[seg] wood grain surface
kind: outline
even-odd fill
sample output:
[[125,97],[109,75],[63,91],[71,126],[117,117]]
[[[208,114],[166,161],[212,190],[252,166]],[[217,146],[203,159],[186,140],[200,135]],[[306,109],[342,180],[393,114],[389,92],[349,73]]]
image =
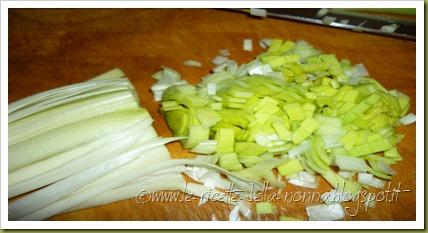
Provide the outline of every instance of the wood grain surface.
[[[239,62],[249,62],[262,50],[257,43],[259,39],[277,37],[291,40],[304,39],[326,53],[335,53],[340,58],[346,58],[355,63],[364,63],[371,75],[388,89],[398,89],[411,97],[410,112],[416,113],[416,51],[416,42],[290,21],[268,18],[260,19],[229,11],[208,9],[50,9],[14,9],[9,11],[9,77],[8,90],[9,102],[56,87],[83,81],[118,66],[125,72],[137,89],[143,106],[147,108],[154,119],[154,127],[161,136],[171,136],[170,132],[149,89],[154,82],[151,75],[165,65],[175,69],[181,73],[183,78],[192,83],[196,83],[212,69],[211,59],[218,54],[218,49],[230,49],[231,58]],[[108,205],[55,216],[50,220],[210,220],[214,217],[218,220],[228,220],[231,207],[224,204],[211,202],[198,206],[198,198],[190,202],[157,203],[138,204],[133,198]],[[347,215],[345,220],[415,220],[416,216],[416,129],[416,125],[398,128],[406,137],[398,146],[405,160],[392,167],[399,173],[392,180],[391,188],[409,189],[391,202],[391,196],[382,198],[380,194],[375,208],[365,209],[362,203],[346,203],[350,214],[357,212],[356,216]],[[304,206],[312,203],[306,199],[300,202],[297,196],[294,200],[276,201],[277,214],[260,218],[258,220],[277,220],[279,214],[306,217]],[[192,155],[182,149],[179,143],[171,143],[168,147],[174,157],[186,157]],[[242,40],[251,37],[255,43],[253,52],[245,52],[242,48]],[[313,190],[288,185],[282,193],[312,192]],[[203,68],[185,67],[182,62],[188,59],[202,61]],[[322,179],[319,192],[329,191],[330,187]],[[371,192],[379,193],[379,190],[371,189]]]

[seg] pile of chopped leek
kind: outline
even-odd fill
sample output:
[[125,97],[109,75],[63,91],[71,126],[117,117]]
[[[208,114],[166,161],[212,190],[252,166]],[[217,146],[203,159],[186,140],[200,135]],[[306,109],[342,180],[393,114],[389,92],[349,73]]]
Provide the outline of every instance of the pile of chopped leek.
[[[221,195],[206,198],[225,202],[238,206],[243,204],[226,200],[225,194],[214,186],[210,187],[194,183],[186,183],[182,174],[190,169],[199,169],[213,176],[221,177],[221,173],[229,177],[237,187],[249,192],[251,187],[248,180],[239,177],[215,165],[215,161],[201,157],[197,159],[172,159],[164,144],[181,138],[159,138],[151,125],[152,119],[147,111],[140,105],[133,86],[120,69],[115,69],[85,82],[49,90],[14,102],[9,105],[8,176],[8,197],[13,198],[9,204],[9,220],[41,220],[57,214],[105,204],[163,190],[176,190],[190,193],[197,196],[202,196],[210,191]],[[224,180],[223,184],[228,185],[232,181]]]
[[[340,60],[333,54],[323,54],[305,41],[284,41],[280,39],[265,39],[260,42],[260,46],[266,46],[267,50],[250,63],[239,65],[234,61],[226,58],[219,62],[214,62],[217,66],[196,85],[191,85],[182,80],[179,74],[166,67],[153,76],[159,81],[152,88],[157,100],[161,99],[161,111],[174,135],[186,138],[181,140],[183,147],[195,153],[212,155],[218,158],[218,165],[236,175],[256,181],[267,181],[274,187],[285,187],[286,183],[283,178],[292,184],[310,188],[318,188],[317,174],[321,175],[334,189],[346,193],[356,194],[363,188],[370,186],[382,188],[385,180],[389,180],[396,172],[389,166],[403,160],[397,146],[404,136],[396,132],[396,127],[415,122],[415,117],[412,113],[407,115],[410,103],[409,97],[396,90],[387,90],[379,82],[371,78],[362,64],[353,66],[350,61],[344,59]],[[161,84],[168,87],[158,91]]]

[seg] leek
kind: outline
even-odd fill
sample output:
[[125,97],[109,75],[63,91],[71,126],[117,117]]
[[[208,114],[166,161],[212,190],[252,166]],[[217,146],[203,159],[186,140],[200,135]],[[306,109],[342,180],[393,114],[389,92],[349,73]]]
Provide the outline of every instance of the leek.
[[[91,150],[87,153],[74,160],[54,168],[50,165],[45,166],[49,171],[30,178],[9,187],[9,197],[13,197],[21,194],[44,186],[60,180],[95,165],[104,159],[117,155],[114,150],[109,149],[110,144],[115,142],[128,133],[125,130],[117,133],[106,136],[107,138],[103,139],[103,144],[102,145]],[[141,136],[140,142],[145,142],[153,138],[157,134],[150,130],[146,130]],[[119,148],[122,144],[121,142],[118,145]],[[132,130],[132,126],[127,131]]]
[[[166,89],[162,97],[163,101],[175,101],[173,106],[162,106],[161,111],[174,135],[188,137],[188,141],[182,140],[183,146],[196,153],[212,154],[219,157],[217,163],[223,168],[248,179],[258,181],[268,181],[279,187],[285,186],[276,179],[272,169],[277,168],[280,176],[286,176],[289,183],[314,188],[319,187],[314,175],[319,174],[336,189],[354,194],[360,191],[361,185],[352,179],[352,175],[357,172],[370,174],[385,179],[390,179],[395,172],[388,166],[401,160],[401,156],[396,148],[403,136],[395,132],[396,125],[414,123],[414,115],[406,115],[410,105],[410,98],[397,90],[389,91],[371,77],[364,65],[358,64],[354,66],[347,60],[341,60],[333,54],[323,54],[305,41],[285,41],[281,39],[263,40],[262,46],[269,46],[267,50],[248,63],[239,65],[225,56],[214,59],[218,66],[198,84],[173,86]],[[283,158],[282,162],[273,167],[259,165],[279,157]],[[375,153],[383,154],[380,159],[371,155]],[[332,166],[339,167],[340,173],[333,171]]]
[[[209,187],[218,186],[226,190],[227,184],[234,183],[246,193],[262,190],[261,183],[252,181],[215,165],[218,159],[172,160],[164,144],[184,137],[160,139],[151,125],[152,119],[146,110],[140,107],[133,87],[121,70],[115,69],[85,82],[51,90],[9,104],[9,197],[13,197],[35,190],[40,189],[9,203],[9,218],[16,220],[41,220],[60,213],[105,204],[132,197],[142,187],[149,191],[174,190],[193,193],[203,198],[205,193],[212,191],[219,195],[207,198],[239,206],[239,211],[248,215],[248,208],[241,202],[232,202],[226,198],[223,192]],[[168,90],[165,94],[167,100],[162,102],[162,108],[169,117],[170,122],[180,123],[175,132],[189,137],[185,141],[191,149],[209,154],[219,150],[225,152],[234,150],[234,129],[218,128],[218,143],[209,139],[210,127],[217,125],[222,115],[210,108],[202,108],[198,111],[186,108],[207,105],[208,99],[193,99],[197,89],[181,80],[179,74],[170,68],[164,67],[162,71],[152,76],[159,81],[153,89],[156,96],[163,95],[163,90],[172,85],[181,96],[177,98]],[[180,172],[184,172],[185,166],[200,166],[207,171],[204,178],[204,186],[196,184],[186,184]],[[219,161],[242,166],[236,154],[229,158],[227,153],[221,153]],[[265,172],[264,178],[270,180],[275,175]],[[248,94],[238,91],[231,94],[240,96]],[[228,70],[234,70],[233,66],[228,66]],[[220,173],[224,174],[228,179],[222,177]],[[238,139],[243,136],[237,134]]]
[[269,214],[273,214],[274,212],[274,206],[269,202],[257,202],[256,205],[256,211],[257,215]]
[[331,204],[327,205],[315,205],[306,207],[306,211],[308,215],[309,219],[309,221],[326,221],[339,220],[344,218],[345,214],[345,212],[343,208],[340,204]]
[[17,107],[13,108],[13,102],[9,108],[9,123],[15,122],[33,114],[48,110],[61,105],[67,104],[85,99],[85,98],[98,96],[104,94],[112,93],[127,90],[130,88],[130,82],[126,79],[121,80],[103,81],[95,81],[83,83],[88,86],[83,86],[78,89],[74,90],[75,86],[73,84],[73,88],[70,87],[69,93],[61,93],[61,92],[50,95],[39,100],[38,99],[34,99],[26,101],[26,104],[21,104],[19,108]]
[[[33,137],[19,143],[9,146],[9,173],[30,164],[52,156],[65,150],[81,145],[101,136],[110,133],[124,129],[134,124],[143,118],[148,116],[147,110],[138,109],[129,111],[109,113],[101,116],[92,118],[72,124],[64,125],[64,126],[47,132],[39,136]],[[67,137],[67,141],[63,139]]]
[[[13,122],[9,124],[9,146],[14,145],[30,138],[47,132],[51,130],[67,124],[78,122],[89,118],[98,116],[106,113],[123,110],[135,109],[139,106],[135,101],[133,94],[126,90],[99,95],[86,99],[55,107],[46,111],[42,111],[38,113]],[[67,118],[63,117],[66,112]]]
[[289,216],[281,215],[279,220],[282,221],[305,221],[305,220],[300,218],[294,217]]
[[[20,220],[40,220],[62,212],[74,206],[99,194],[125,184],[131,180],[166,168],[173,167],[186,164],[191,165],[197,165],[216,169],[223,172],[227,175],[243,181],[247,180],[226,171],[213,165],[195,160],[178,159],[176,160],[169,160],[155,164],[152,166],[128,172],[127,176],[121,177],[117,177],[117,179],[109,181],[95,187],[88,188],[85,192],[80,193],[58,201],[46,206],[27,215],[22,216],[22,213],[29,213],[28,209],[23,209],[22,203],[32,199],[27,198],[15,205],[9,207],[9,213],[13,213],[15,218],[17,215]],[[244,189],[246,191],[254,190],[254,187],[257,191],[262,184],[254,184],[248,186]],[[31,209],[35,208],[30,203]],[[32,204],[36,206],[40,206],[40,204]],[[52,202],[51,198],[46,200]],[[19,210],[24,212],[18,212],[16,208]]]
[[[123,165],[128,162],[134,157],[148,148],[159,145],[156,141],[142,146],[138,149],[131,151],[95,166],[87,169],[80,173],[71,176],[63,180],[57,182],[45,188],[32,193],[25,197],[16,201],[9,205],[9,214],[10,218],[17,218],[58,200],[77,188],[91,180],[103,175],[112,170]],[[120,145],[114,148],[110,148],[110,153],[119,154],[126,150],[129,147],[136,143],[142,133],[149,125],[152,121],[143,120],[142,122],[132,127],[131,130],[119,138],[115,138],[116,140],[120,140],[122,145]],[[51,193],[55,193],[55,196],[52,197]]]

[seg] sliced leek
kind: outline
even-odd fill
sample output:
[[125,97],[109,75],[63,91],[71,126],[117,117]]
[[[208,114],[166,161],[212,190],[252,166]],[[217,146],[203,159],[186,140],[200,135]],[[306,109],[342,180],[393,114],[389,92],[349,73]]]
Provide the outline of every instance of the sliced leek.
[[[397,125],[413,123],[416,117],[411,114],[407,115],[411,98],[396,90],[389,91],[371,77],[362,63],[352,66],[350,61],[338,58],[333,54],[323,54],[305,41],[285,41],[281,39],[264,40],[261,45],[269,48],[254,60],[237,68],[235,61],[215,59],[216,67],[196,85],[185,85],[191,92],[185,93],[175,86],[167,89],[162,97],[163,101],[175,101],[174,109],[161,109],[169,126],[175,135],[191,137],[190,144],[183,141],[185,147],[197,152],[203,144],[195,138],[217,141],[216,151],[211,152],[220,156],[218,163],[223,168],[259,181],[262,175],[271,180],[270,170],[261,170],[257,173],[247,171],[263,161],[260,155],[267,151],[273,156],[289,159],[274,169],[284,176],[296,175],[305,170],[311,174],[320,173],[332,186],[344,181],[347,190],[353,193],[358,192],[361,187],[351,176],[344,176],[344,172],[366,172],[384,179],[390,179],[395,172],[388,166],[402,159],[396,149],[402,137],[394,131]],[[310,187],[317,187],[316,183],[295,178],[288,181]],[[200,136],[194,137],[194,127],[210,132],[208,138]],[[338,166],[345,178],[340,176],[329,167]],[[382,159],[372,159],[371,154],[383,154]],[[207,89],[215,85],[215,93],[207,94]]]

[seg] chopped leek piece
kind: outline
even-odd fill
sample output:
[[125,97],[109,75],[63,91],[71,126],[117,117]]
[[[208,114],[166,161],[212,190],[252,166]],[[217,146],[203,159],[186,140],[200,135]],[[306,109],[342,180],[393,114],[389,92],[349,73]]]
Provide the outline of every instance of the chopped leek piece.
[[233,153],[229,153],[231,154],[220,154],[219,161],[219,166],[229,171],[240,170],[243,168],[242,164],[239,162],[237,154]]
[[309,134],[303,127],[299,127],[298,129],[294,131],[292,135],[292,139],[293,143],[298,144],[310,136],[310,132]]
[[296,44],[292,41],[285,41],[280,47],[278,50],[283,53],[285,53],[292,49],[295,45]]
[[184,136],[188,134],[189,120],[189,115],[187,111],[185,110],[177,110],[173,111],[170,111],[164,112],[164,115],[168,124],[174,134],[175,135],[180,136]]
[[401,118],[400,119],[400,123],[404,125],[412,124],[412,123],[416,122],[416,115],[412,114],[414,113],[410,113],[405,116]]
[[337,204],[323,205],[315,205],[306,207],[306,211],[308,215],[309,219],[309,221],[330,221],[343,219],[345,215],[345,212],[343,208],[340,204],[336,203]]
[[357,183],[351,180],[343,178],[343,177],[334,172],[331,169],[321,174],[335,190],[342,192],[353,194],[353,195],[358,193],[361,189],[361,186]]
[[384,160],[368,160],[371,167],[373,169],[378,172],[383,173],[389,175],[394,175],[397,173],[389,166],[388,162],[387,164]]
[[373,187],[381,189],[383,188],[385,184],[384,181],[381,180],[375,177],[371,174],[365,173],[358,173],[358,182],[362,184],[368,185]]
[[291,159],[289,160],[277,167],[278,171],[282,176],[286,176],[297,172],[302,171],[304,170],[298,159]]
[[293,148],[289,151],[289,157],[295,157],[306,152],[306,151],[310,150],[310,144],[308,140],[306,140],[302,142],[297,146]]
[[367,165],[363,159],[355,157],[350,156],[336,155],[335,158],[335,162],[338,167],[342,170],[350,171],[365,172],[369,169],[368,168]]
[[269,214],[273,214],[274,212],[274,207],[272,203],[268,202],[257,202],[256,205],[256,211],[257,215]]
[[318,130],[319,125],[318,121],[312,118],[308,118],[301,123],[301,127],[307,132],[310,134],[314,132],[317,128]]
[[281,215],[279,219],[281,221],[305,221],[304,219],[290,216]]
[[208,128],[216,124],[221,120],[221,118],[219,114],[215,111],[210,108],[197,108],[196,111],[196,115],[199,121],[204,127]]
[[192,126],[189,130],[189,135],[184,146],[186,148],[192,148],[199,144],[199,143],[203,141],[208,140],[209,136],[209,129],[204,127],[200,125],[194,125],[196,126]]
[[194,60],[186,60],[185,62],[184,60],[184,65],[194,67],[202,67],[202,63],[198,61]]
[[252,51],[253,49],[252,40],[250,39],[245,39],[243,42],[243,50],[246,51]]
[[229,128],[221,128],[217,130],[216,138],[217,142],[217,153],[233,153],[234,147],[234,133],[233,129]]
[[270,43],[269,50],[268,48],[268,53],[270,53],[274,52],[279,51],[282,45],[283,41],[284,40],[278,39],[272,39]]
[[384,156],[388,158],[395,159],[393,160],[401,161],[402,159],[402,158],[397,148],[398,147],[392,147],[392,148],[384,152]]
[[[283,154],[289,151],[291,148],[293,144],[292,143],[288,143],[288,144],[275,145],[271,146],[268,147],[268,152],[275,154]],[[282,143],[279,141],[277,141],[277,143]],[[273,144],[276,142],[270,142]]]
[[284,105],[284,109],[287,113],[290,120],[293,121],[298,121],[303,120],[305,119],[305,115],[303,110],[300,104],[298,103],[292,103]]
[[200,142],[195,146],[191,149],[191,152],[203,154],[213,154],[217,149],[217,141],[213,140],[206,140]]
[[305,171],[299,171],[301,172],[291,174],[287,176],[288,182],[294,185],[303,187],[308,188],[315,189],[319,187],[318,181],[316,176],[309,173]]
[[338,175],[342,176],[344,178],[348,179],[352,179],[352,178],[356,173],[357,172],[345,171],[340,170],[338,173]]
[[395,143],[392,138],[385,138],[374,141],[370,141],[365,144],[360,144],[362,145],[354,146],[350,151],[349,149],[349,154],[353,156],[358,156],[375,153],[388,150],[393,147]]
[[343,145],[344,148],[349,151],[350,150],[352,149],[356,142],[357,138],[357,131],[351,130],[350,129],[343,137],[342,136],[340,140]]
[[266,148],[257,144],[249,142],[236,142],[235,145],[234,151],[240,156],[258,156],[266,152],[267,150]]

